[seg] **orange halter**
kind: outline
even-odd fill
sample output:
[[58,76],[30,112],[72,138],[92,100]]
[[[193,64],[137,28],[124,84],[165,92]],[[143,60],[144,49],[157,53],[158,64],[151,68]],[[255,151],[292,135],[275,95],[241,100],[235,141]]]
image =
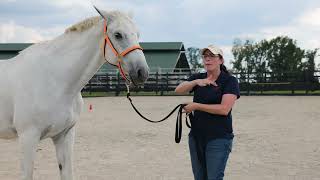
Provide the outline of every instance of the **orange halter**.
[[[131,52],[137,49],[142,50],[143,50],[141,46],[139,45],[135,45],[131,47],[127,48],[127,49],[120,53],[115,49],[112,43],[107,34],[107,23],[105,19],[104,21],[104,29],[103,27],[104,32],[104,36],[103,53],[104,57],[107,62],[112,65],[117,67],[119,70],[121,75],[126,81],[131,82],[131,80],[127,78],[126,74],[125,74],[124,70],[121,65],[122,62],[123,64],[123,57],[130,53]],[[118,64],[114,64],[110,62],[106,59],[105,52],[106,44],[108,44],[115,56],[118,58],[117,63]]]

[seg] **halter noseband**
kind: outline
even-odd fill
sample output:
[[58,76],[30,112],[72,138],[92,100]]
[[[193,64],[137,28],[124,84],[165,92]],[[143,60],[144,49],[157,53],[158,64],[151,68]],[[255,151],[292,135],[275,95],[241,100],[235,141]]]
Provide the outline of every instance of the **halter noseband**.
[[[104,25],[103,29],[104,35],[103,52],[104,57],[107,62],[112,65],[117,67],[118,68],[123,79],[130,83],[131,81],[126,75],[124,70],[121,65],[122,62],[123,64],[123,57],[130,53],[131,52],[137,49],[142,50],[143,50],[141,46],[139,45],[135,45],[131,47],[127,48],[127,49],[120,53],[114,48],[114,46],[108,36],[107,31],[107,23],[105,19],[104,20]],[[106,54],[105,49],[107,44],[108,44],[114,54],[117,58],[117,64],[114,64],[110,62],[106,59]]]

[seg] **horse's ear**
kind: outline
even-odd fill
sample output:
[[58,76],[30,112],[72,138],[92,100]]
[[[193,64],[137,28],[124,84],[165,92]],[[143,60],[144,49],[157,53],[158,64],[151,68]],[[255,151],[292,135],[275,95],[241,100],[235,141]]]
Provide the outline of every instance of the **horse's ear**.
[[102,12],[97,8],[93,5],[95,9],[100,15],[102,18],[106,19]]
[[107,20],[108,23],[109,21],[109,23],[113,21],[111,20],[115,17],[112,16],[115,16],[111,13],[104,11],[100,10],[94,6],[94,7],[96,10],[100,15],[103,19]]

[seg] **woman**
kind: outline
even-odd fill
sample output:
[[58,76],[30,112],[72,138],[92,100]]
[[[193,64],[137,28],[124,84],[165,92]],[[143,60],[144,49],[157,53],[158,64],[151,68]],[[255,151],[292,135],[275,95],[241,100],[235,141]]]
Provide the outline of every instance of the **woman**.
[[231,76],[224,65],[223,53],[222,50],[215,46],[211,45],[201,50],[201,53],[206,73],[199,73],[191,75],[187,80],[176,87],[175,92],[178,93],[194,92],[193,102],[187,104],[184,108],[185,112],[190,114],[192,127],[189,136],[189,145],[192,168],[195,180],[223,180],[225,167],[232,147],[233,134],[231,110],[236,101],[240,96],[238,81],[235,77]]

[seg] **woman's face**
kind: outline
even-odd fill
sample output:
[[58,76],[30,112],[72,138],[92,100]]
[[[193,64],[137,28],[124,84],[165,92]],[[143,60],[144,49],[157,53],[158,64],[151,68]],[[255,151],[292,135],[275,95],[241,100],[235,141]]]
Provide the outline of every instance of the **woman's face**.
[[205,50],[202,55],[203,62],[204,64],[204,68],[208,71],[212,71],[216,70],[220,68],[220,64],[224,63],[223,62],[223,59],[218,55],[214,55],[211,51],[207,50]]

